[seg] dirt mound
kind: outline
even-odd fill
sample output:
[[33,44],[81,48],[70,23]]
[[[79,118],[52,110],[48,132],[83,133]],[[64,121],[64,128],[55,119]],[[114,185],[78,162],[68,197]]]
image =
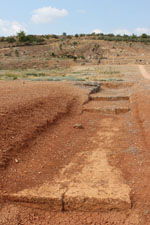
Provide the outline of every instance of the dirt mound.
[[64,85],[46,83],[14,82],[10,83],[2,82],[0,86],[1,91],[0,92],[1,97],[0,108],[0,143],[1,147],[0,156],[0,167],[5,167],[11,157],[16,155],[19,149],[27,147],[33,140],[50,126],[53,124],[65,114],[69,113],[74,104],[77,99],[77,88]]
[[133,102],[137,104],[133,105],[135,106],[134,111],[134,113],[137,119],[144,137],[145,143],[148,149],[150,149],[150,90],[144,90],[137,93],[133,96]]

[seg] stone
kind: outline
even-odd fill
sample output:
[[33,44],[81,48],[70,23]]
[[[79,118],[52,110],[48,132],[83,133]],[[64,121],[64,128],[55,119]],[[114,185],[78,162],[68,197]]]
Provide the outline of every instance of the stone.
[[82,124],[74,124],[73,128],[79,129],[83,129],[84,128]]
[[19,160],[17,159],[14,160],[16,161],[14,162],[19,163]]

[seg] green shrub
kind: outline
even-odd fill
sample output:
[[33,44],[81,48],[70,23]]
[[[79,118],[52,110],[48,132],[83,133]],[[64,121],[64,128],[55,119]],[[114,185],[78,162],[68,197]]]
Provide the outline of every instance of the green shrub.
[[78,43],[79,42],[75,41],[72,43],[74,46],[78,45]]
[[17,37],[20,43],[21,42],[25,42],[26,40],[26,35],[24,31],[20,31],[17,35]]
[[6,37],[5,40],[6,41],[9,43],[13,43],[17,41],[16,40],[14,37]]
[[51,54],[52,57],[56,57],[55,53],[53,51]]
[[144,33],[141,35],[141,38],[148,38],[148,35]]
[[35,35],[26,35],[24,31],[22,31],[18,33],[17,36],[19,42],[21,42],[31,44],[38,44],[44,42],[44,39],[40,37],[38,37]]

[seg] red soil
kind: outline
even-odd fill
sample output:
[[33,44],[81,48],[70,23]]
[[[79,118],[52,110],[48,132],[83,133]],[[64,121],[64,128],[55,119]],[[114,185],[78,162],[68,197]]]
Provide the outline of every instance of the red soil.
[[15,155],[16,151],[21,148],[26,147],[32,141],[50,125],[62,117],[63,114],[67,114],[70,110],[76,100],[77,92],[77,88],[66,85],[68,84],[62,85],[56,84],[44,83],[16,82],[1,82],[0,87],[0,94],[1,98],[0,105],[0,142],[1,146],[0,157],[0,166],[3,167],[7,166],[8,160],[9,162],[10,152]]
[[[101,129],[102,124],[100,122],[104,116],[101,115],[88,113],[80,114],[82,105],[86,98],[87,91],[69,84],[40,82],[35,83],[25,82],[0,82],[0,95],[2,100],[0,102],[0,127],[1,131],[0,140],[1,148],[0,157],[1,169],[0,173],[1,177],[1,192],[17,191],[32,186],[41,184],[43,180],[53,179],[60,169],[69,162],[78,151],[86,151],[93,147],[89,141],[90,137],[94,136],[95,132]],[[120,168],[127,183],[131,188],[132,209],[120,212],[115,211],[91,213],[89,212],[73,212],[69,213],[63,212],[52,212],[31,208],[27,208],[21,204],[1,203],[0,225],[51,225],[55,224],[68,225],[86,225],[90,224],[95,225],[150,225],[150,196],[149,191],[150,187],[150,183],[149,179],[150,175],[149,162],[150,156],[149,152],[150,142],[150,124],[149,105],[150,99],[149,90],[144,90],[140,86],[141,90],[131,98],[131,113],[121,116],[119,120],[119,126],[123,128],[116,142],[116,152],[110,156],[109,160],[112,165]],[[73,129],[75,123],[81,123],[85,129]]]

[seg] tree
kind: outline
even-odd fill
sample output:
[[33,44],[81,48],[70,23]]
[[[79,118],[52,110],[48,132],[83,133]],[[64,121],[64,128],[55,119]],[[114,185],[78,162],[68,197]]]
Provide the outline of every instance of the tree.
[[148,35],[144,33],[141,35],[141,38],[148,38]]
[[26,35],[24,31],[20,31],[17,35],[17,37],[19,41],[19,42],[23,42],[29,44],[39,44],[44,42],[44,39],[41,37],[39,37],[35,35]]
[[67,33],[65,32],[63,32],[63,36],[67,36]]
[[137,39],[137,35],[133,34],[131,35],[131,39]]
[[21,42],[25,42],[26,40],[26,35],[24,31],[20,31],[17,35],[17,37],[20,43]]

